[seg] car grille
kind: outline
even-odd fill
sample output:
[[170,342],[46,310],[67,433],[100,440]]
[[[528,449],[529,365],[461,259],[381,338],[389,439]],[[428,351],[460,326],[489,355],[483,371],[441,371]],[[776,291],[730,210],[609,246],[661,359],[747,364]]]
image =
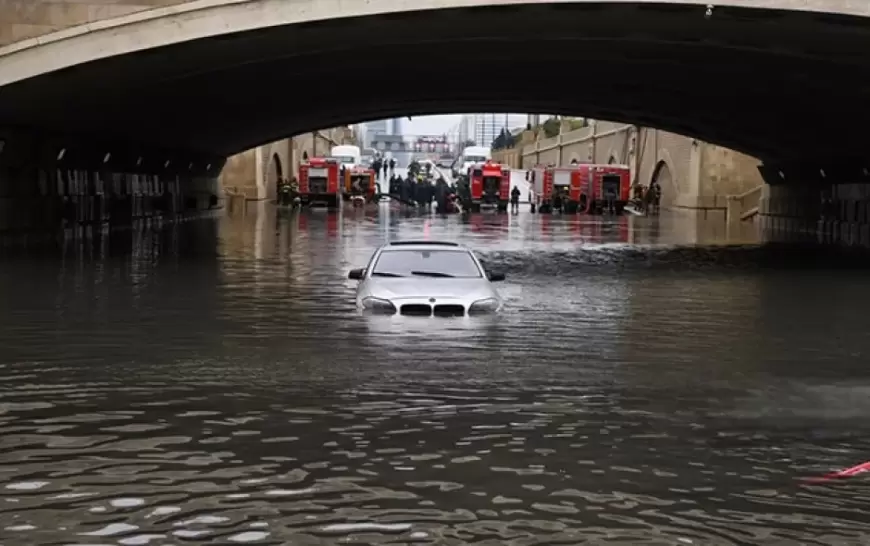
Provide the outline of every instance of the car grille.
[[401,314],[411,316],[431,316],[432,312],[432,309],[430,305],[422,304],[406,304],[401,306]]
[[434,315],[441,317],[447,317],[464,316],[465,310],[462,305],[452,304],[446,304],[442,305],[436,305],[434,308]]
[[[456,304],[443,304],[434,306],[434,315],[440,317],[448,317],[465,316],[465,311],[464,306]],[[400,313],[406,316],[433,316],[433,307],[426,304],[406,304],[401,306]]]

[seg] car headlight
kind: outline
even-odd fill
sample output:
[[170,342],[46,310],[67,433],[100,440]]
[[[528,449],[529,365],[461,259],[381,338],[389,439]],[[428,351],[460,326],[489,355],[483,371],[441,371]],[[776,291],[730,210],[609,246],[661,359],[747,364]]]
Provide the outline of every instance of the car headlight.
[[379,313],[385,313],[392,314],[396,312],[396,307],[389,301],[384,299],[372,297],[367,297],[362,300],[362,305],[364,310]]
[[468,310],[469,314],[477,314],[492,313],[498,310],[500,303],[496,298],[488,298],[487,299],[479,300],[472,303]]

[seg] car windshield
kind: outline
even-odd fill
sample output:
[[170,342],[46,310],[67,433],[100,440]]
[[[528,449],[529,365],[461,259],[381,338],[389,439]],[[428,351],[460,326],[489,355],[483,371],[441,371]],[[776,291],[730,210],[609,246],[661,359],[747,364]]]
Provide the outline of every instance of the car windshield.
[[355,163],[355,158],[351,156],[337,156],[334,158],[340,162],[340,163],[345,164],[351,164]]
[[381,253],[372,270],[372,276],[395,277],[444,277],[467,278],[481,278],[482,274],[477,264],[469,252],[452,250],[386,250]]
[[486,158],[482,156],[466,156],[465,158],[465,162],[467,163],[471,162],[476,163],[481,163],[486,161]]

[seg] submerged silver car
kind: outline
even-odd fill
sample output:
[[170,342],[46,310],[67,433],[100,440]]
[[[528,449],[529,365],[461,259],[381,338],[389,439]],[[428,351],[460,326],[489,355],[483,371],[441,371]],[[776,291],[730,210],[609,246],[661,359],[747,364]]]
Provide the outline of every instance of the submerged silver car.
[[375,251],[366,268],[351,270],[348,277],[359,282],[356,300],[358,308],[364,312],[374,314],[422,316],[451,316],[482,315],[498,312],[504,303],[491,283],[504,280],[504,274],[487,272],[471,250],[455,243],[426,241],[400,241],[383,245]]

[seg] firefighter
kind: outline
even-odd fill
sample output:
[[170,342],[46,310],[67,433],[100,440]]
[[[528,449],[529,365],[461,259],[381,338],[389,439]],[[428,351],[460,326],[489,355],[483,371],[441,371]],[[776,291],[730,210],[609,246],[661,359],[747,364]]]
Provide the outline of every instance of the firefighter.
[[436,213],[441,214],[446,214],[448,210],[447,204],[449,188],[443,177],[439,177],[435,185],[434,191],[434,195],[436,203]]
[[295,203],[300,200],[300,190],[298,181],[296,177],[297,176],[293,176],[289,182],[290,196],[290,202]]
[[654,193],[653,202],[656,214],[660,213],[660,205],[662,193],[662,189],[660,184],[656,181],[652,183],[652,187],[651,189]]
[[280,191],[279,204],[285,206],[290,205],[292,200],[292,192],[291,185],[286,178],[281,181]]
[[395,158],[391,158],[389,162],[389,166],[390,174],[393,175],[395,174],[396,162]]
[[515,185],[511,192],[511,209],[512,213],[519,213],[519,202],[521,193],[518,187]]
[[612,188],[608,188],[605,195],[606,205],[609,214],[613,215],[616,211],[615,212],[616,192]]

